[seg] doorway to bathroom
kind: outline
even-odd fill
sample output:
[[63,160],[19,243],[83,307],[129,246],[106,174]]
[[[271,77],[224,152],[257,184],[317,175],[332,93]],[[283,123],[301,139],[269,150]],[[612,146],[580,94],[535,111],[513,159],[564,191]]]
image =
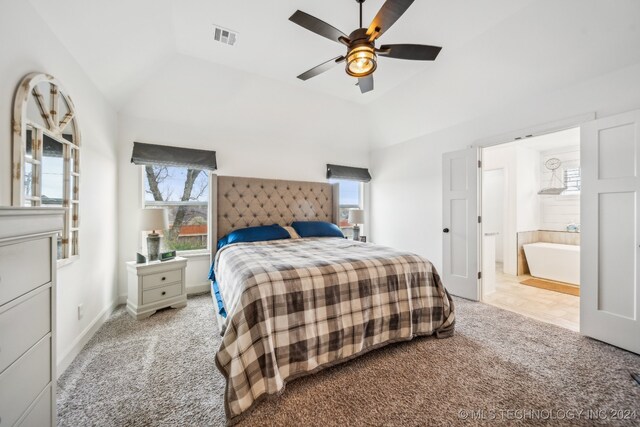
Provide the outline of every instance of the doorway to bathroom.
[[481,298],[483,302],[579,332],[580,304],[580,195],[581,185],[580,162],[580,127],[527,138],[482,149],[481,209],[482,225],[482,289]]

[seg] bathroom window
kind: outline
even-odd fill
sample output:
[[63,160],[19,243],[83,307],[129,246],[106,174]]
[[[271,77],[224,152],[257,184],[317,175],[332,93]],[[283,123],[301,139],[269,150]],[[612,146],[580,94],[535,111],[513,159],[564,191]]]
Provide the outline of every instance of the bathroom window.
[[581,172],[580,168],[567,168],[564,172],[564,184],[567,189],[561,194],[565,195],[579,195],[581,190]]

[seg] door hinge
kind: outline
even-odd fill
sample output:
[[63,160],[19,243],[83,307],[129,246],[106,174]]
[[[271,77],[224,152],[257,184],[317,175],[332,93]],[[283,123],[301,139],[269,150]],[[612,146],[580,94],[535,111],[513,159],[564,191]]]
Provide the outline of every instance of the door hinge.
[[478,216],[478,223],[481,223],[481,216]]
[[478,168],[481,168],[482,166],[482,161],[480,160],[478,160]]
[[478,272],[478,279],[481,279],[482,277],[482,273],[480,272]]

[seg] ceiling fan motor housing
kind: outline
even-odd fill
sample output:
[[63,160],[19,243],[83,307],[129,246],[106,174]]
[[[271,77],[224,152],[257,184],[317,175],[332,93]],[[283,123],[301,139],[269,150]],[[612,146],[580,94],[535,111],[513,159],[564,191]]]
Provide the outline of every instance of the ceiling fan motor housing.
[[357,77],[364,77],[373,73],[377,67],[377,57],[375,49],[375,44],[367,34],[367,29],[363,28],[359,28],[349,35],[349,40],[348,51],[346,57],[346,71],[350,76]]

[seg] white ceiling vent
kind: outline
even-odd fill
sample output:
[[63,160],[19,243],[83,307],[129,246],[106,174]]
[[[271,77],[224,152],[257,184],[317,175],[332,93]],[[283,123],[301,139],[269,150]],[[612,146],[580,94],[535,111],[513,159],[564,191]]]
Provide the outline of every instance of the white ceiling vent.
[[234,31],[215,25],[214,26],[214,37],[216,41],[233,46],[237,42],[238,38],[238,33]]

